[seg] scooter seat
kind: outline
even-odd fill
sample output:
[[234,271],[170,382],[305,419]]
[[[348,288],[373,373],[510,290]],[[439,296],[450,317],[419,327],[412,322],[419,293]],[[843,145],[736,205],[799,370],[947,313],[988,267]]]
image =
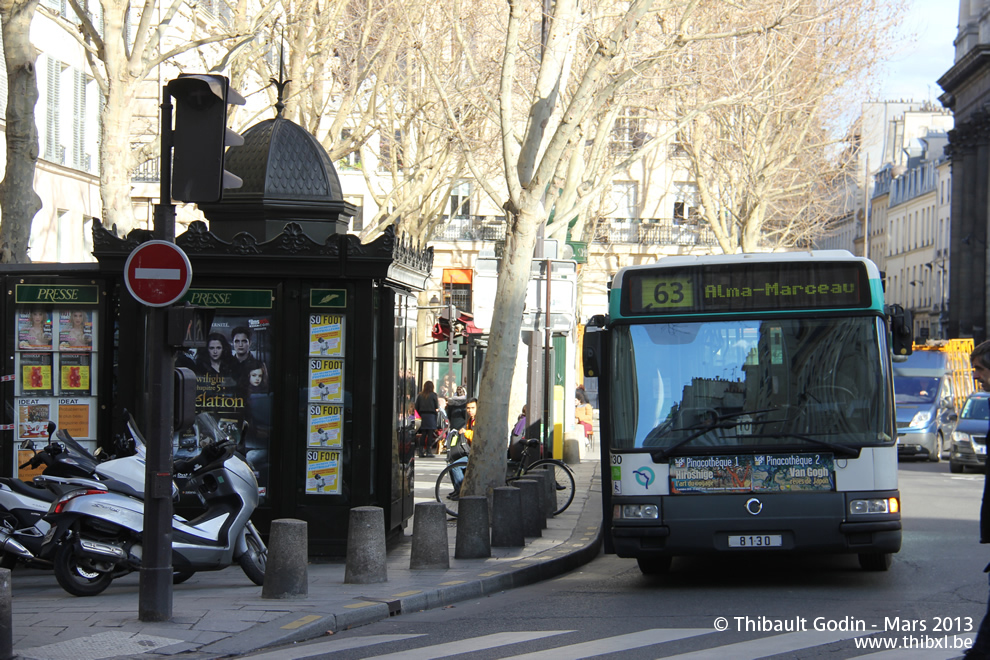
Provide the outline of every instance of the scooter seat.
[[30,484],[16,478],[9,478],[2,481],[4,485],[8,486],[13,492],[32,498],[48,502],[53,502],[59,495],[45,487],[41,487]]

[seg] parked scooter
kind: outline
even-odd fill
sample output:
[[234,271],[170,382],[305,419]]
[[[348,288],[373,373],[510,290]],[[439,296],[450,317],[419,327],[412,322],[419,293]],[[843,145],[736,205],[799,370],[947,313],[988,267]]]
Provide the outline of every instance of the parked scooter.
[[[50,527],[43,519],[53,502],[61,495],[80,488],[97,491],[121,489],[131,492],[143,492],[143,455],[101,460],[100,449],[93,455],[70,436],[65,429],[56,430],[56,424],[48,422],[48,444],[19,468],[35,468],[45,465],[44,472],[30,483],[11,477],[0,478],[0,567],[11,568],[20,560],[31,565],[46,565],[37,556],[41,549],[43,537]],[[140,467],[122,470],[123,466],[132,464]],[[27,446],[34,451],[33,443]]]
[[[190,473],[187,489],[195,489],[206,509],[202,514],[188,521],[174,515],[172,523],[172,563],[178,582],[198,571],[223,569],[236,561],[255,585],[263,585],[267,554],[265,545],[250,519],[259,502],[257,481],[249,465],[236,452],[236,445],[209,414],[197,415],[196,425],[200,436],[201,452],[196,457],[175,461],[174,473]],[[141,565],[144,504],[141,499],[116,492],[73,491],[57,499],[45,519],[52,526],[44,540],[41,556],[53,562],[56,579],[68,593],[79,596],[96,595],[105,590],[115,578],[139,569]]]

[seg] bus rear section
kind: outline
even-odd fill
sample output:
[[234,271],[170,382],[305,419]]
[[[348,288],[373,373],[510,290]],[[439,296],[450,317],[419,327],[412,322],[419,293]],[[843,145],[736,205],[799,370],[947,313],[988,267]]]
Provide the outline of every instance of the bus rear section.
[[[888,336],[877,272],[872,263],[848,257],[834,272],[816,263],[817,271],[769,254],[761,262],[740,264],[731,257],[668,261],[677,268],[637,267],[636,278],[620,271],[613,288],[609,317],[586,329],[586,357],[598,378],[601,399],[607,550],[636,559],[645,573],[665,571],[673,556],[727,553],[768,553],[783,552],[856,554],[865,570],[886,570],[901,544],[900,497],[897,484],[897,456]],[[731,281],[737,289],[790,291],[798,280],[806,291],[827,292],[837,279],[853,281],[858,293],[843,299],[804,294],[779,303],[769,294],[755,305],[751,301],[706,303],[706,291],[718,296],[718,284]],[[651,304],[671,290],[672,280],[690,292],[691,303],[673,309]]]

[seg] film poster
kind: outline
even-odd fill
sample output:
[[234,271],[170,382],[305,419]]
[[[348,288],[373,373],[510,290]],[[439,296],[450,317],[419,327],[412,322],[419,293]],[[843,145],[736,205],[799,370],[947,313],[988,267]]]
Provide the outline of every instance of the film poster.
[[328,495],[333,494],[340,494],[341,489],[340,474],[341,452],[337,450],[321,449],[311,449],[306,452],[307,459],[306,480],[306,494]]

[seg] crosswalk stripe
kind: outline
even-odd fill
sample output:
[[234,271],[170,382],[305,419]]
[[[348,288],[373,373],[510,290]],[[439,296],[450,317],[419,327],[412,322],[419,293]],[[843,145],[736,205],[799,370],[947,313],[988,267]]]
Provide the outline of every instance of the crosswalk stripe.
[[[921,649],[905,647],[856,656],[856,660],[900,660],[908,656],[912,660],[948,660],[962,655],[964,648],[950,649]],[[967,635],[953,635],[954,639],[975,639],[975,634]]]
[[336,639],[307,645],[297,646],[251,656],[244,656],[252,660],[297,660],[327,653],[366,647],[390,642],[406,640],[424,636],[423,634],[385,634],[370,636]]
[[530,631],[498,633],[446,643],[414,649],[410,649],[390,654],[375,656],[376,660],[388,659],[415,660],[431,660],[457,654],[474,652],[511,644],[525,642],[568,633],[573,631]]
[[871,634],[865,631],[849,632],[808,631],[783,634],[742,642],[666,657],[665,660],[710,660],[714,651],[721,657],[727,657],[736,660],[754,660],[768,656],[794,651]]
[[540,660],[545,658],[555,660],[575,660],[610,653],[614,653],[696,636],[712,633],[712,628],[704,629],[652,629],[611,637],[509,657],[501,660]]

